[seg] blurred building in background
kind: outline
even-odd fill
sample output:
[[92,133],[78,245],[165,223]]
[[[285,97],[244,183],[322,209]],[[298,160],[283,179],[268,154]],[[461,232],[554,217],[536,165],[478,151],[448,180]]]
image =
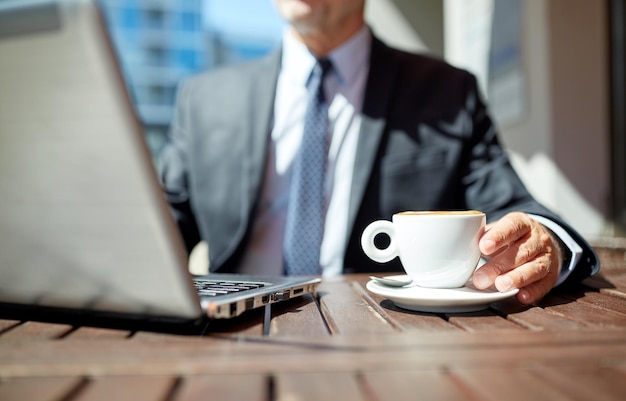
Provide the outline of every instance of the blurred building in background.
[[[251,31],[249,22],[240,16],[247,13],[259,18],[259,9],[269,15],[274,12],[271,1],[247,0],[99,0],[114,42],[131,96],[144,127],[151,150],[156,156],[163,144],[173,116],[176,89],[181,79],[188,75],[212,68],[221,64],[236,62],[263,55],[276,46],[280,38],[280,20],[269,18],[270,25],[256,26]],[[247,7],[254,7],[253,13],[243,12]]]

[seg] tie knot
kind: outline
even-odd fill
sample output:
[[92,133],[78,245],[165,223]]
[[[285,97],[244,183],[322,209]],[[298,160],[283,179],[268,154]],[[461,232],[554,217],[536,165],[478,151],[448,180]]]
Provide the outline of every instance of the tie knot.
[[316,81],[318,82],[323,81],[328,73],[332,68],[332,63],[328,58],[317,59],[317,60],[311,72],[310,81]]
[[319,71],[319,75],[323,77],[332,69],[332,62],[327,58],[320,58],[322,59],[317,59],[316,65],[315,65],[314,69]]
[[307,87],[311,94],[318,97],[318,99],[322,100],[324,96],[323,93],[323,83],[328,73],[332,68],[332,63],[328,58],[317,59],[317,60],[311,72],[311,74],[307,83]]

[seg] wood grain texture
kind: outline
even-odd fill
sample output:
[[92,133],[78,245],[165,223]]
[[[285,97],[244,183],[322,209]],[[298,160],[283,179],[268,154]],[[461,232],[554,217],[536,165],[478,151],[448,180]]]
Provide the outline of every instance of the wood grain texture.
[[262,401],[270,399],[269,395],[271,390],[269,377],[263,374],[256,374],[252,375],[248,374],[237,375],[231,374],[223,374],[219,375],[190,375],[186,376],[181,380],[177,390],[173,395],[172,399],[178,401],[189,401],[200,400],[223,401],[237,400],[256,401]]
[[273,309],[270,336],[263,336],[261,330],[262,314],[258,311],[239,319],[211,324],[205,336],[185,336],[143,331],[136,332],[11,319],[0,321],[0,399],[68,399],[75,400],[124,399],[136,394],[142,399],[192,400],[206,393],[213,399],[287,400],[334,399],[367,401],[416,399],[492,400],[543,399],[622,400],[626,389],[626,297],[620,286],[626,273],[626,269],[586,280],[582,286],[555,290],[537,305],[525,306],[512,299],[494,303],[485,311],[462,314],[430,314],[403,311],[365,290],[366,276],[346,276],[323,282],[317,299],[312,296],[287,302]]
[[0,400],[56,401],[66,399],[67,395],[72,393],[82,386],[83,379],[79,377],[22,377],[20,378],[13,378],[0,380]]

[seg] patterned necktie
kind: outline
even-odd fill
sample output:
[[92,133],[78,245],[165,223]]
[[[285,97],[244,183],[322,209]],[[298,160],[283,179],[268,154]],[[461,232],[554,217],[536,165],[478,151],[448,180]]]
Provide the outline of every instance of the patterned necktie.
[[330,61],[326,59],[322,59],[317,62],[312,71],[307,88],[309,92],[309,101],[305,116],[302,143],[293,163],[290,190],[290,196],[286,222],[284,248],[285,272],[290,275],[315,275],[320,274],[319,258],[325,218],[324,181],[326,167],[328,130],[329,125],[328,114],[328,107],[324,95],[323,84],[325,76],[332,67]]

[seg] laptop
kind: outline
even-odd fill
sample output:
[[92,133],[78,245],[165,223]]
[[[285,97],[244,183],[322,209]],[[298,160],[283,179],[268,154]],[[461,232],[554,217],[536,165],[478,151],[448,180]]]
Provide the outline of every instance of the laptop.
[[314,292],[320,281],[319,277],[260,277],[211,273],[201,277],[192,276],[188,270],[186,253],[160,186],[144,136],[132,105],[99,8],[96,3],[86,0],[3,0],[0,4],[0,75],[0,254],[0,310],[68,311],[81,314],[174,322],[192,322],[236,317],[246,311]]

